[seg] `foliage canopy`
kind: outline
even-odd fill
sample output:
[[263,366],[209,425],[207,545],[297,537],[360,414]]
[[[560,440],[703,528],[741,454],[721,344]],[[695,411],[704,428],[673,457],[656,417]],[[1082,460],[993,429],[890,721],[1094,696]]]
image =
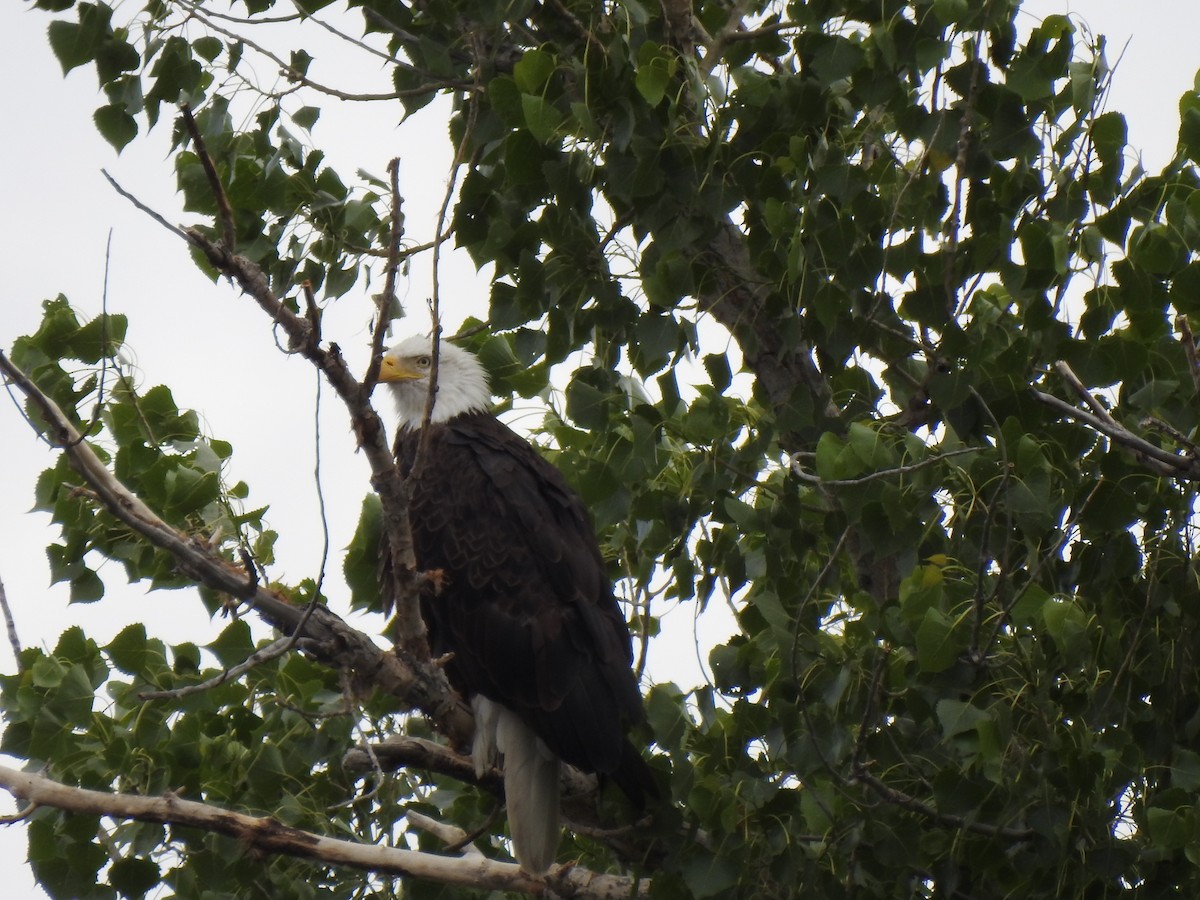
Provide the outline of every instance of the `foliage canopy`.
[[[652,896],[1091,897],[1200,889],[1200,674],[1194,533],[1199,359],[1188,320],[1200,310],[1200,92],[1183,95],[1177,157],[1159,174],[1129,165],[1123,116],[1100,108],[1109,74],[1103,52],[1061,16],[1018,31],[1018,0],[823,0],[763,2],[596,0],[297,3],[245,0],[229,10],[187,0],[153,0],[144,7],[40,0],[62,69],[92,66],[106,95],[94,125],[118,149],[186,106],[196,118],[176,124],[174,162],[196,264],[315,326],[322,305],[363,290],[396,237],[389,183],[332,169],[321,150],[320,105],[338,97],[420,117],[437,94],[451,95],[460,180],[445,234],[493,273],[486,328],[466,338],[488,363],[498,396],[562,398],[548,405],[539,440],[587,500],[650,653],[659,645],[658,616],[670,604],[731,603],[739,633],[711,651],[713,685],[648,687],[646,741],[670,798],[630,835],[578,829],[561,855],[597,872],[637,872]],[[202,643],[167,646],[135,622],[102,647],[77,628],[3,679],[4,749],[67,785],[143,794],[177,793],[324,835],[440,848],[432,833],[401,830],[397,810],[411,809],[470,830],[484,823],[493,795],[446,772],[379,779],[362,795],[340,760],[366,721],[375,731],[432,734],[426,706],[333,654],[289,652],[209,690],[150,702],[138,694],[199,683],[255,652],[253,630],[239,618]],[[120,375],[124,318],[111,314],[84,323],[61,297],[8,357],[79,429],[101,461],[166,524],[232,565],[269,566],[274,536],[223,475],[234,448],[206,434],[164,385],[140,391]],[[244,851],[237,838],[172,825],[42,809],[29,817],[30,864],[51,896],[436,896],[462,888]],[[215,614],[230,598],[87,489],[65,454],[36,484],[37,505],[61,528],[50,562],[77,602],[102,601],[101,556],[162,589],[196,583]],[[311,79],[304,35],[324,22],[356,36],[355,52],[382,57],[383,89],[357,94]],[[375,549],[388,506],[370,496],[345,562],[352,596],[329,598],[334,609],[379,608]],[[270,587],[302,608],[319,588],[311,581]],[[329,345],[318,332],[290,346],[320,364]],[[287,77],[285,89],[259,85],[264,59]],[[58,440],[43,408],[31,401],[30,418]]]

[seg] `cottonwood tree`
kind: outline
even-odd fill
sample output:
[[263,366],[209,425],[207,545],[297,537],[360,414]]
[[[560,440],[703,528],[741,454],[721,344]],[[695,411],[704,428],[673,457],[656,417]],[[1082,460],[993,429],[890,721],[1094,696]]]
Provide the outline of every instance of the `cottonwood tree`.
[[[63,298],[46,302],[44,324],[0,360],[32,423],[59,451],[32,491],[59,528],[48,553],[76,600],[98,602],[118,570],[163,589],[199,585],[214,628],[197,642],[168,646],[137,621],[104,646],[73,628],[48,652],[28,648],[3,684],[4,752],[30,761],[0,780],[22,802],[34,874],[52,896],[428,896],[541,888],[507,863],[494,779],[479,783],[458,753],[472,723],[411,630],[394,650],[345,622],[349,609],[381,610],[378,547],[395,558],[402,625],[422,577],[404,566],[404,497],[364,372],[350,371],[320,314],[338,296],[373,323],[376,355],[393,314],[399,262],[453,242],[493,274],[487,319],[465,339],[484,356],[499,396],[549,399],[535,437],[588,501],[644,652],[655,653],[666,607],[730,603],[738,634],[709,652],[713,684],[647,684],[645,743],[665,796],[640,820],[585,780],[572,791],[569,836],[547,884],[561,896],[1086,897],[1200,889],[1200,684],[1194,523],[1199,362],[1190,319],[1200,308],[1200,92],[1183,95],[1177,157],[1159,174],[1131,164],[1121,112],[1101,110],[1110,73],[1102,49],[1062,16],[1017,28],[1018,0],[812,0],[794,3],[558,0],[214,4],[156,0],[144,6],[40,0],[62,68],[93,67],[106,96],[94,124],[119,149],[151,129],[174,129],[174,168],[189,220],[171,224],[200,267],[263,307],[263,353],[298,352],[322,371],[346,405],[374,476],[344,564],[350,596],[269,580],[273,536],[237,481],[235,453],[162,387],[138,388],[122,374],[122,316],[83,318]],[[394,182],[333,169],[322,155],[321,105],[360,102],[388,117],[428,115],[434,97],[451,97],[456,190],[445,220],[406,237]],[[331,29],[372,61],[380,84],[358,94],[316,75],[306,35]]]

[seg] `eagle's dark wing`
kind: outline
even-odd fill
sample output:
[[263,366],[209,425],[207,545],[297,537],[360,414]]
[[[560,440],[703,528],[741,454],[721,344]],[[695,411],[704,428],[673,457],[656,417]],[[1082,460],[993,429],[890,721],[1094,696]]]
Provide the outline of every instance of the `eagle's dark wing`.
[[[515,711],[557,756],[582,770],[610,775],[636,803],[654,788],[644,762],[626,738],[628,727],[643,717],[640,694],[630,667],[632,655],[629,631],[611,588],[587,512],[560,472],[525,441],[492,416],[478,412],[431,426],[426,454],[415,480],[410,512],[417,563],[423,569],[444,571],[443,588],[423,608],[436,653],[453,652],[449,675],[465,694],[479,693]],[[418,439],[416,432],[401,432],[396,450],[403,469],[411,466]]]

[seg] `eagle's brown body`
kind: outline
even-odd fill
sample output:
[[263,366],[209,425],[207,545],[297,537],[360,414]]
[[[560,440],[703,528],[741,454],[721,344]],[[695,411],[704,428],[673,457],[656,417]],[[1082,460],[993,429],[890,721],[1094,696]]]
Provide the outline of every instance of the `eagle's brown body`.
[[612,780],[639,806],[656,790],[649,768],[629,740],[629,729],[643,718],[642,702],[632,667],[631,637],[613,591],[586,508],[558,470],[488,411],[490,396],[483,368],[473,353],[442,343],[435,403],[423,438],[421,426],[434,365],[428,338],[409,338],[385,355],[380,377],[394,392],[402,423],[395,445],[397,459],[412,488],[409,514],[417,565],[422,571],[441,571],[440,590],[423,600],[422,610],[435,654],[450,654],[447,670],[453,685],[471,700],[476,713],[475,763],[479,773],[503,756],[506,802],[516,858],[531,874],[545,871],[553,862],[560,836],[559,761]]

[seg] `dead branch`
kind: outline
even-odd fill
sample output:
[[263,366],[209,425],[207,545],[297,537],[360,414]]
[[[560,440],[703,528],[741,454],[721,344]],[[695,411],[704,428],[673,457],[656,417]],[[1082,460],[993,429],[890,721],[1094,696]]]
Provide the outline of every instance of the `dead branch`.
[[452,857],[331,838],[283,825],[272,818],[252,816],[172,795],[150,796],[104,792],[69,786],[40,775],[0,766],[0,786],[21,801],[81,814],[192,827],[233,837],[250,849],[308,859],[323,863],[480,889],[538,894],[548,888],[561,896],[599,900],[648,895],[649,884],[628,877],[596,873],[567,864],[552,868],[543,880],[529,877],[516,864],[499,862],[476,855]]

